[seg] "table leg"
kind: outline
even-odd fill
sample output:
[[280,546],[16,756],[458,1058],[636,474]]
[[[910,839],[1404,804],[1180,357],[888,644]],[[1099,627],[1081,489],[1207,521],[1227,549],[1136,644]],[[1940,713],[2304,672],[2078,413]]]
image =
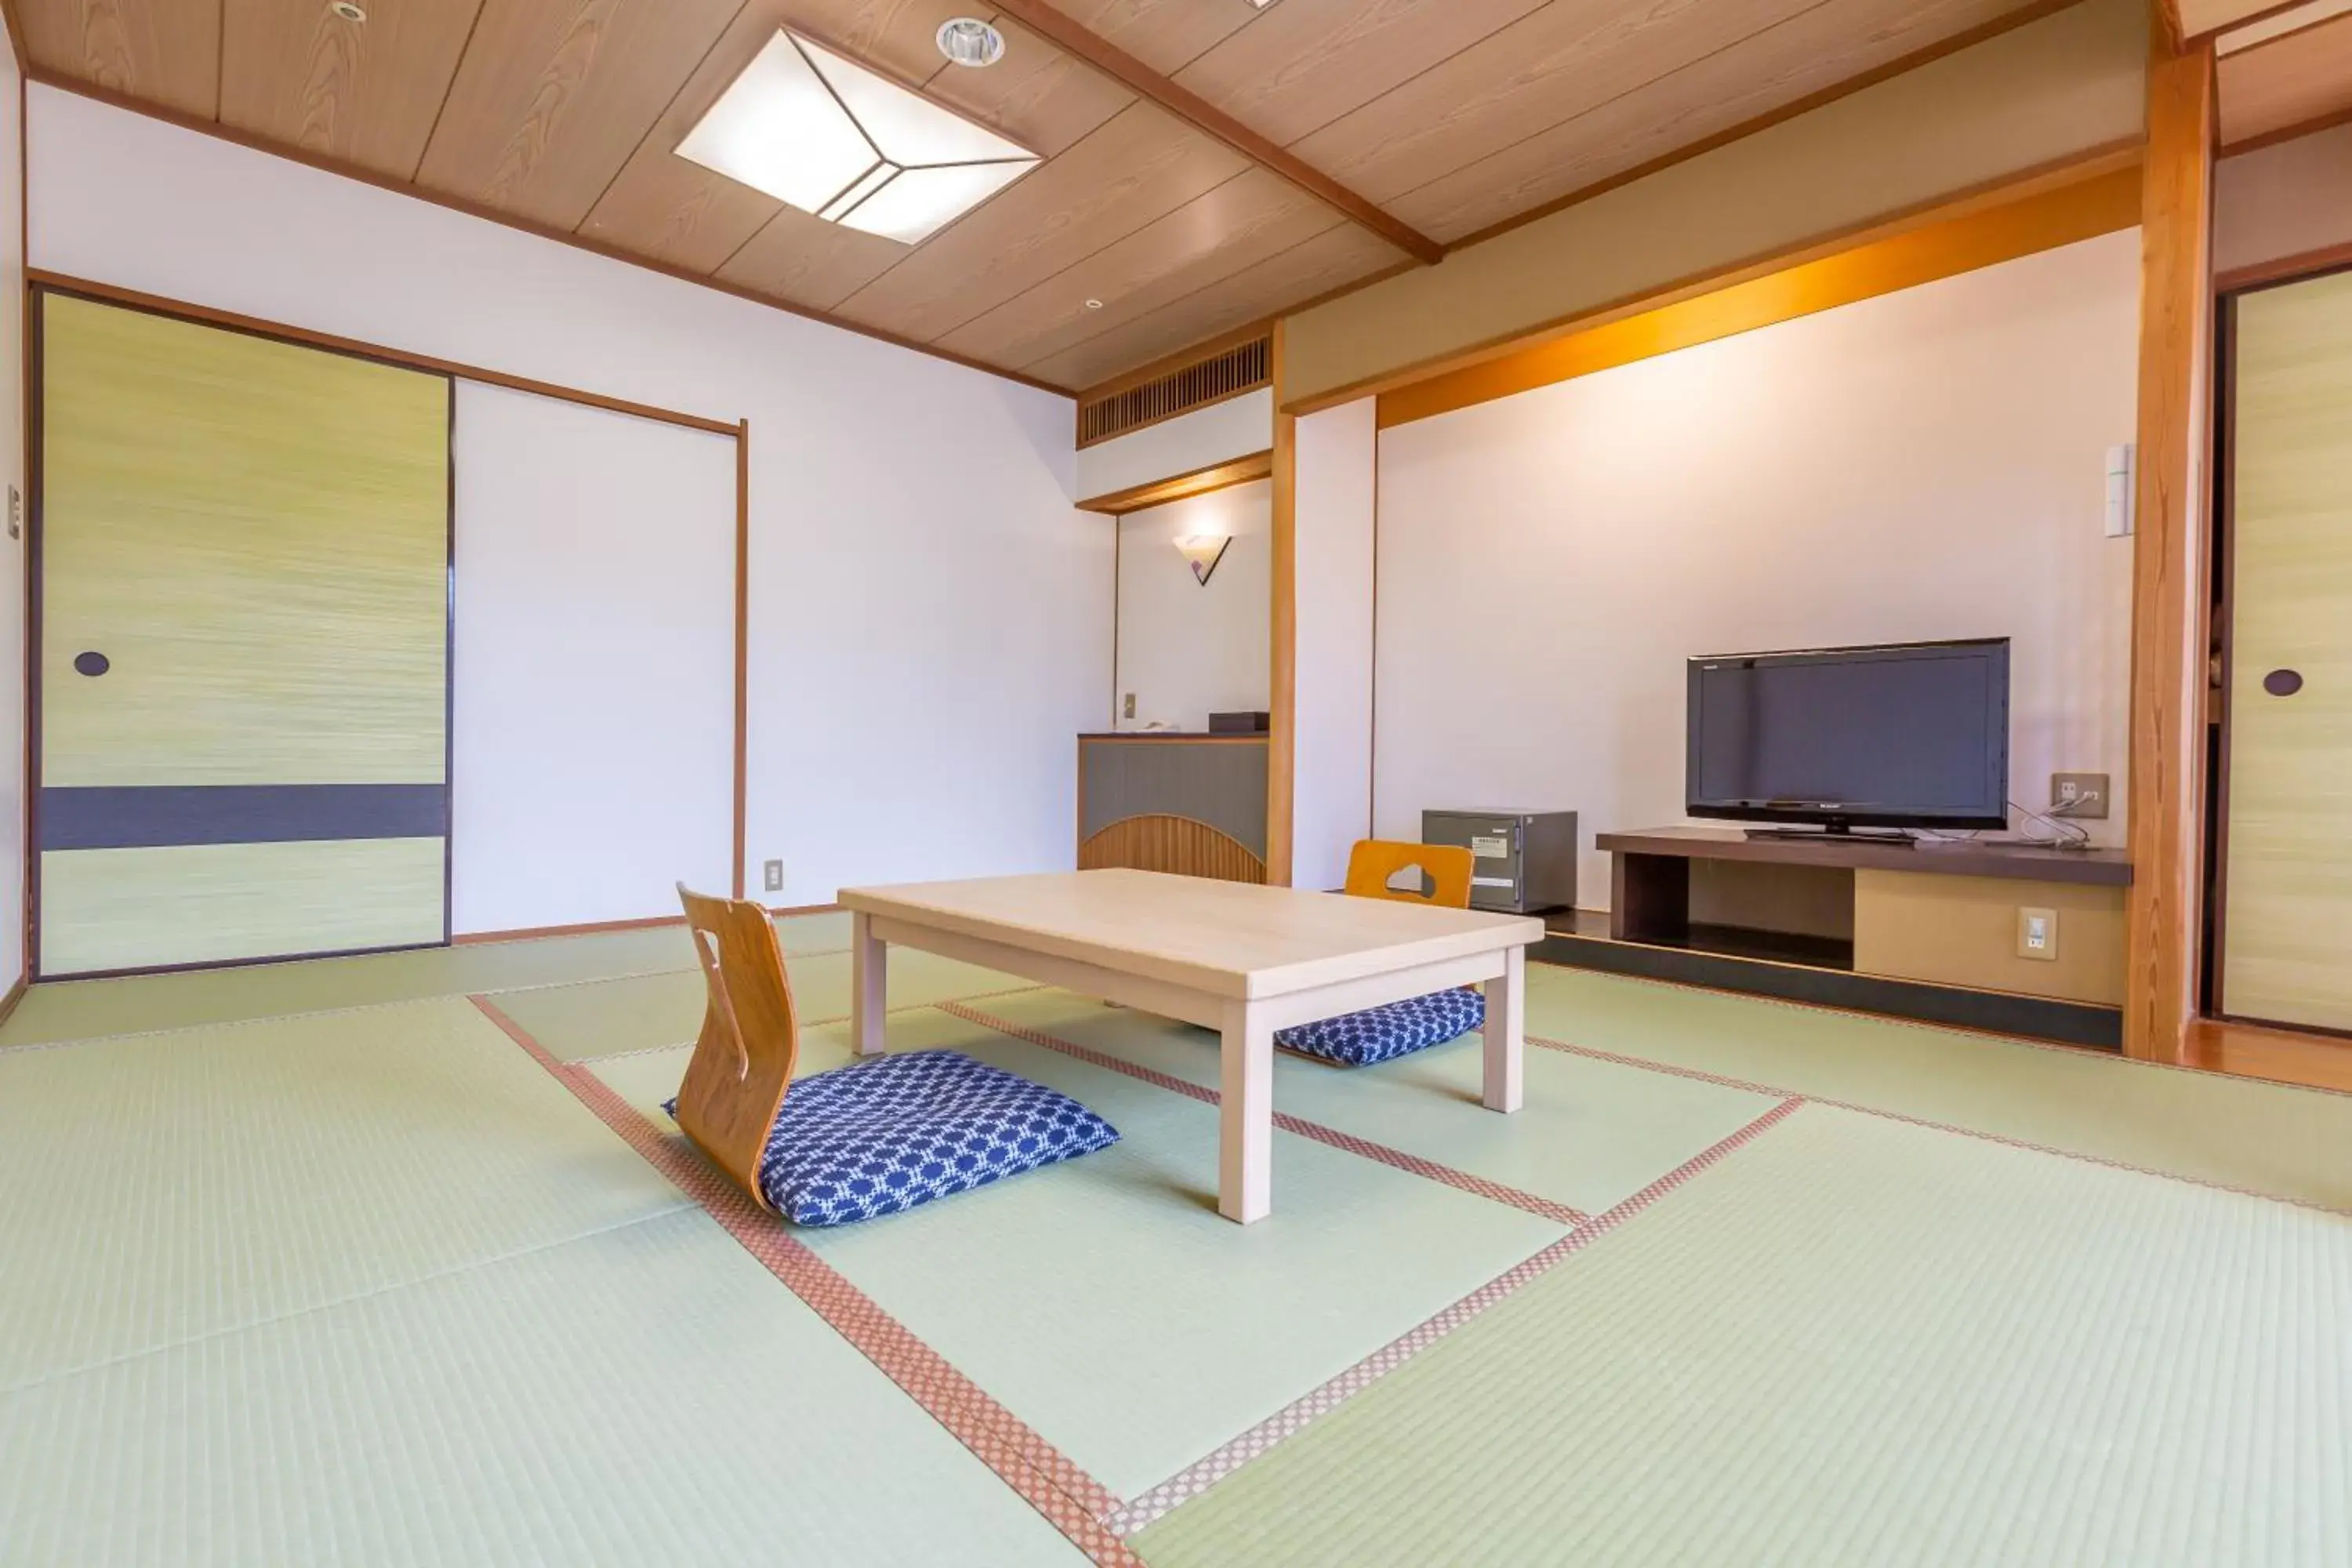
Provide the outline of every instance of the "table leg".
[[1264,1217],[1270,1211],[1270,1197],[1274,1032],[1260,1012],[1241,1002],[1225,1006],[1222,1036],[1221,1092],[1220,1214],[1231,1220],[1246,1225]]
[[878,1055],[886,1049],[887,986],[887,944],[872,934],[868,915],[853,912],[852,953],[852,1038],[859,1057]]
[[1490,1110],[1507,1113],[1518,1111],[1523,1102],[1525,949],[1515,945],[1507,950],[1505,974],[1485,983],[1486,1017],[1484,1027],[1484,1105]]

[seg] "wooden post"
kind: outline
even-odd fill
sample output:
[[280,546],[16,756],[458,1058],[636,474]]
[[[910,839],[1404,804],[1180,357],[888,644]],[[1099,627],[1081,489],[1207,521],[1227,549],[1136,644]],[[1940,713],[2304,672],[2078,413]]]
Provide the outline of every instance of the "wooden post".
[[2214,56],[2210,40],[2179,54],[2158,28],[2149,69],[2142,229],[2143,251],[2130,707],[2129,842],[2135,874],[2129,902],[2124,1040],[2127,1056],[2178,1063],[2196,1012],[2202,946],[2204,786],[2210,652],[2211,268],[2210,236],[2216,90]]
[[1267,767],[1266,861],[1268,884],[1287,887],[1293,880],[1296,736],[1297,576],[1295,416],[1284,411],[1286,322],[1277,320],[1273,328],[1271,353],[1275,413],[1272,437],[1272,629]]

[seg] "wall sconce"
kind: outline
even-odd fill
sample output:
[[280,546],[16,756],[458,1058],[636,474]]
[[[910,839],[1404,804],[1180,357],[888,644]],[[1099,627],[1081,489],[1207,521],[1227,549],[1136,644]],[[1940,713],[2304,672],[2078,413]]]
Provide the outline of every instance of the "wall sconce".
[[1180,537],[1173,541],[1177,549],[1189,563],[1198,584],[1206,586],[1231,542],[1231,536],[1221,534],[1199,534]]

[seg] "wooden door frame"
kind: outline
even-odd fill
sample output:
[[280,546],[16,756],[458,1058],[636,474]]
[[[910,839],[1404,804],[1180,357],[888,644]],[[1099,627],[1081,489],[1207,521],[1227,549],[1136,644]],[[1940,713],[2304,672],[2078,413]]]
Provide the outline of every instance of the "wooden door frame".
[[27,984],[46,979],[39,965],[42,630],[45,511],[43,419],[47,391],[45,373],[46,300],[56,296],[394,368],[442,380],[446,390],[443,626],[444,676],[444,855],[441,939],[437,942],[77,972],[54,978],[79,980],[226,968],[449,946],[452,941],[454,869],[455,433],[457,376],[445,367],[421,365],[352,345],[270,331],[257,323],[211,319],[202,312],[173,310],[166,302],[77,288],[70,282],[28,276],[26,351],[27,373],[26,427],[25,703],[26,751],[24,878],[25,897],[24,971]]
[[2218,659],[2220,697],[2212,727],[2211,783],[2206,804],[2207,877],[2205,922],[2207,940],[2202,956],[2200,994],[2204,1016],[2221,1021],[2352,1039],[2352,1030],[2283,1022],[2229,1011],[2224,985],[2231,748],[2234,716],[2235,480],[2237,390],[2237,305],[2244,296],[2294,286],[2352,270],[2352,255],[2328,255],[2300,269],[2270,276],[2254,273],[2245,281],[2216,289],[2214,303],[2214,481],[2212,491],[2211,634]]

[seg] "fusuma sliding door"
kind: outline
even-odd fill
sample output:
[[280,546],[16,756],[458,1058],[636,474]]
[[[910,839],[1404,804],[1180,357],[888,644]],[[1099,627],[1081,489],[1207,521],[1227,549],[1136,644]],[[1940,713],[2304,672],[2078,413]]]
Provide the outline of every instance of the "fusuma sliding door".
[[2220,1010],[2232,1016],[2352,1031],[2352,273],[2339,273],[2239,295],[2233,305],[2229,487],[2230,666]]
[[39,295],[37,506],[37,968],[47,976],[432,943],[446,940],[451,387],[446,377],[58,293]]

